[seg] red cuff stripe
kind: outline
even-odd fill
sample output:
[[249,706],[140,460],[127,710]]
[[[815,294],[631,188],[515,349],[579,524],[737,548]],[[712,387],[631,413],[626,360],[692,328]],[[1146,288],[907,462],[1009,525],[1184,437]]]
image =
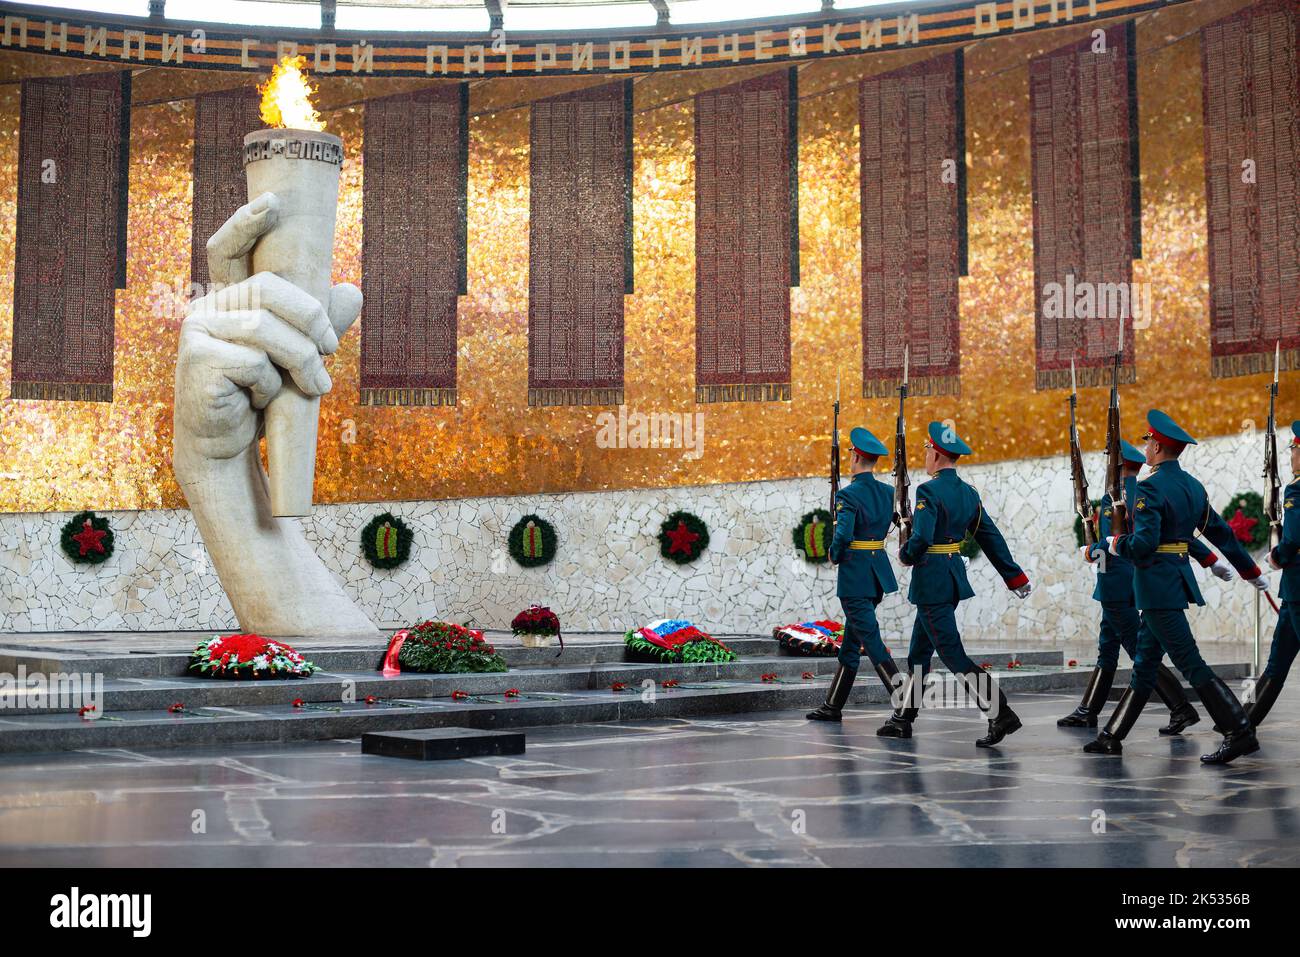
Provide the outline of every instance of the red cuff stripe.
[[1026,574],[1022,572],[1014,578],[1006,581],[1006,584],[1009,589],[1015,589],[1023,586],[1029,583],[1029,580]]
[[1242,577],[1248,581],[1259,578],[1261,574],[1260,568],[1256,565],[1248,572],[1243,572]]
[[1200,564],[1204,567],[1208,568],[1214,565],[1218,558],[1217,554],[1210,552],[1207,556],[1201,559]]

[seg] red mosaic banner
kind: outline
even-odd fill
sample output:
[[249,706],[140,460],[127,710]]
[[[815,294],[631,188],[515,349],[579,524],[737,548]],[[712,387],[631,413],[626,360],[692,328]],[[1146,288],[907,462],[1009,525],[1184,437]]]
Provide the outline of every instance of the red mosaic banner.
[[191,280],[201,295],[209,282],[206,242],[234,212],[248,200],[243,161],[243,141],[246,134],[263,127],[259,112],[259,95],[255,88],[248,87],[202,94],[196,97],[194,125],[192,234],[191,239]]
[[115,289],[125,286],[125,210],[130,91],[129,70],[77,76],[23,80],[21,88],[11,396],[15,398],[112,402]]
[[530,123],[529,317],[528,401],[530,405],[619,405],[624,401],[624,293],[630,291],[631,83],[618,82],[533,102]]
[[362,267],[363,314],[361,322],[360,399],[362,405],[455,406],[457,399],[457,296],[465,291],[466,249],[467,85],[453,84],[369,101],[365,105]]
[[1268,0],[1201,28],[1207,212],[1209,244],[1211,374],[1219,378],[1271,371],[1276,343],[1281,343],[1281,369],[1300,369],[1300,36],[1295,0]]
[[859,85],[862,259],[863,394],[869,398],[895,395],[901,383],[905,343],[908,348],[909,393],[916,395],[959,393],[960,349],[958,281],[965,259],[965,159],[962,55],[960,51],[862,80]]
[[698,402],[790,400],[791,396],[790,289],[792,279],[792,246],[797,236],[791,185],[795,169],[791,108],[798,98],[792,95],[793,71],[781,71],[695,95],[696,239],[696,398]]
[[1132,259],[1140,255],[1140,198],[1137,193],[1136,78],[1132,25],[1122,24],[1030,61],[1030,87],[1036,329],[1036,389],[1070,388],[1072,359],[1080,386],[1108,385],[1122,325],[1124,348],[1119,381],[1130,382],[1135,378],[1132,329],[1134,318],[1144,316],[1149,299],[1132,282]]

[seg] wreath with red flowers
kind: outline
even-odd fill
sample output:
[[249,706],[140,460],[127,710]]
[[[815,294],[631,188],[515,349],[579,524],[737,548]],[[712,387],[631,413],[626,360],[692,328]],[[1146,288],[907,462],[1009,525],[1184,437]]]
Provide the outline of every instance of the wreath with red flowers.
[[804,515],[793,532],[795,549],[802,553],[805,560],[819,565],[828,561],[828,553],[833,533],[833,527],[829,510],[817,509]]
[[284,642],[253,634],[224,635],[201,640],[190,658],[189,670],[205,677],[239,679],[274,679],[310,677],[318,668]]
[[114,546],[114,536],[107,519],[96,516],[93,511],[83,511],[73,516],[62,528],[60,538],[61,546],[69,558],[75,563],[88,564],[98,564],[104,562],[112,555]]
[[402,671],[437,673],[486,673],[507,671],[507,665],[492,645],[485,640],[482,631],[470,629],[462,625],[440,621],[426,621],[410,628],[398,652],[398,660]]
[[404,521],[388,512],[384,512],[374,517],[361,531],[361,544],[364,555],[373,567],[383,569],[396,567],[407,561],[410,555],[413,533]]
[[557,547],[557,537],[553,525],[533,513],[522,517],[513,527],[508,538],[508,549],[512,557],[523,567],[535,567],[547,564],[554,559]]
[[[532,605],[514,617],[511,624],[512,632],[516,637],[525,636],[543,638],[558,637],[561,653],[564,647],[560,622],[557,615],[546,606]],[[525,640],[524,644],[528,646],[529,642]]]
[[1221,514],[1223,518],[1233,530],[1235,537],[1249,552],[1264,548],[1268,541],[1269,527],[1263,504],[1263,497],[1256,491],[1245,491],[1236,495],[1223,510]]
[[671,513],[663,523],[658,537],[662,556],[679,564],[686,564],[698,558],[709,544],[709,535],[707,527],[701,519],[689,512],[680,510]]

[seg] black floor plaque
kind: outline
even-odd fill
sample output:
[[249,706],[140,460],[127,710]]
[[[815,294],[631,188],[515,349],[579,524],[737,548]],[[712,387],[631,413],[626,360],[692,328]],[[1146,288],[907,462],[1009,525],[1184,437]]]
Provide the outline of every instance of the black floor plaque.
[[362,753],[425,760],[440,760],[488,756],[522,754],[525,750],[525,735],[521,732],[448,727],[389,732],[367,732],[362,735]]

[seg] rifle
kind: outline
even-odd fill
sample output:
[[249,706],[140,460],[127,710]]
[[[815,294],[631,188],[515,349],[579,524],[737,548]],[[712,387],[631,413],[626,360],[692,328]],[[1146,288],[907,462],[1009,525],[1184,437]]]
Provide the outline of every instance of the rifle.
[[912,510],[910,500],[910,483],[907,466],[905,423],[905,402],[908,390],[909,346],[905,343],[903,374],[899,392],[899,408],[896,424],[893,473],[894,477],[894,510],[893,521],[898,526],[900,549],[909,539],[912,526]]
[[1096,545],[1097,541],[1093,507],[1089,496],[1086,475],[1084,469],[1078,433],[1076,417],[1077,409],[1077,386],[1074,361],[1071,359],[1071,376],[1072,390],[1069,400],[1070,420],[1069,437],[1071,474],[1075,500],[1074,509],[1082,521],[1085,541],[1088,546]]
[[[1106,451],[1106,489],[1111,501],[1111,535],[1123,535],[1127,530],[1127,516],[1126,493],[1123,475],[1123,458],[1121,446],[1121,429],[1118,384],[1122,352],[1122,337],[1120,347],[1115,354],[1107,422]],[[1121,324],[1121,338],[1123,333]]]
[[[1275,403],[1278,392],[1278,379],[1280,359],[1280,339],[1275,348],[1274,376],[1270,388],[1269,412],[1266,431],[1264,478],[1265,488],[1263,507],[1269,526],[1268,546],[1270,550],[1280,542],[1282,523],[1280,499],[1281,486],[1278,473],[1276,432]],[[1266,590],[1264,594],[1275,611],[1280,614],[1280,608],[1271,594]]]
[[831,532],[834,532],[837,505],[836,501],[840,484],[840,446],[838,426],[838,421],[840,409],[840,378],[837,372],[837,388],[835,401],[833,407],[833,424],[831,436],[830,485],[830,500]]
[[1276,546],[1281,540],[1282,517],[1280,504],[1281,488],[1278,469],[1275,410],[1275,403],[1278,392],[1278,378],[1280,355],[1280,339],[1275,351],[1274,377],[1270,389],[1269,410],[1266,433],[1264,475],[1265,485],[1263,508],[1269,527],[1268,545],[1270,549]]

